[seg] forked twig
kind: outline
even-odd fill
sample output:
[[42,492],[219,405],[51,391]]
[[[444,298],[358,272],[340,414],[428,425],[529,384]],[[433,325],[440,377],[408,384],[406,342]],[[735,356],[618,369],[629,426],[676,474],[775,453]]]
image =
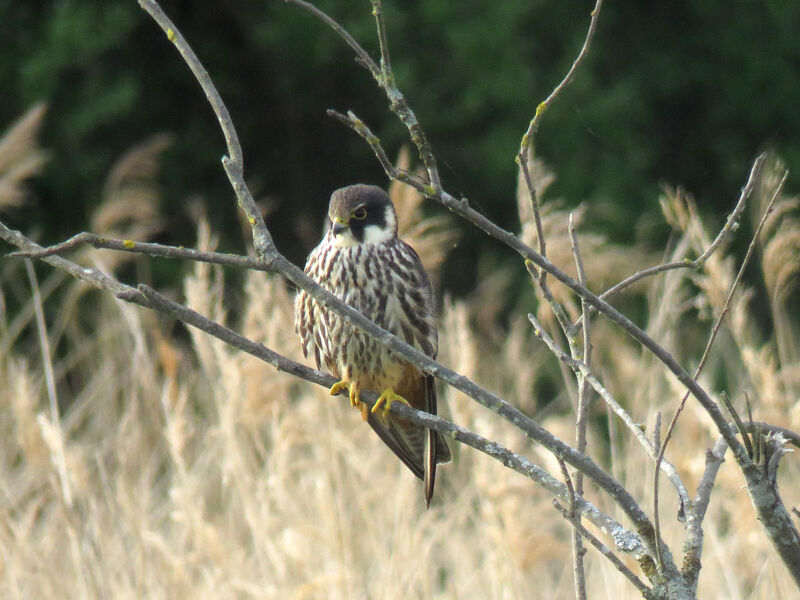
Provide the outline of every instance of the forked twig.
[[[752,166],[747,180],[741,191],[737,203],[722,228],[708,248],[697,259],[671,262],[647,268],[635,273],[616,284],[601,294],[600,298],[605,299],[614,295],[633,284],[647,277],[671,270],[682,269],[700,269],[735,229],[748,200],[758,180],[767,156],[765,152],[756,157]],[[576,327],[581,321],[582,317],[576,321]]]

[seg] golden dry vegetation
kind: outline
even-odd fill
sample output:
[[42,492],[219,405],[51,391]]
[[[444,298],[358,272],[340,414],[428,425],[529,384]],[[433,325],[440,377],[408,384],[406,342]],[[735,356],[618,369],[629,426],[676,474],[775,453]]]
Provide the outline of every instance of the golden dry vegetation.
[[[573,598],[568,526],[551,506],[551,498],[527,479],[469,448],[454,448],[454,462],[440,469],[434,505],[425,511],[420,484],[383,445],[342,398],[284,374],[195,330],[182,337],[166,318],[90,290],[56,272],[41,269],[39,286],[52,359],[43,358],[36,340],[36,306],[23,262],[3,259],[0,280],[4,300],[18,299],[22,308],[0,321],[0,588],[3,598],[317,598],[326,599],[465,598]],[[797,199],[780,199],[757,259],[763,269],[770,314],[755,314],[754,290],[742,289],[700,382],[714,394],[727,389],[738,407],[749,394],[757,418],[800,430],[798,327],[786,305],[800,265],[797,238]],[[524,409],[564,440],[573,440],[572,386],[564,382],[555,360],[532,335],[522,308],[500,329],[499,300],[513,270],[525,268],[509,255],[507,265],[488,265],[480,286],[465,300],[444,299],[440,313],[441,361]],[[721,469],[707,519],[699,598],[791,598],[796,589],[757,523],[736,467],[729,461]],[[702,272],[672,271],[634,289],[646,300],[648,332],[693,368],[738,267],[736,257],[719,253]],[[292,326],[292,294],[281,281],[259,272],[245,275],[246,306],[233,314],[226,305],[224,276],[219,268],[198,263],[174,290],[189,306],[296,360],[301,359]],[[656,362],[606,321],[593,320],[594,369],[623,405],[651,432],[656,412],[670,418],[684,391]],[[158,138],[124,156],[109,178],[107,197],[92,221],[96,231],[143,240],[156,230],[157,156],[165,141]],[[664,212],[676,235],[666,257],[613,245],[597,236],[581,235],[590,288],[601,289],[647,263],[697,256],[716,234],[703,224],[687,194],[665,191]],[[610,435],[603,405],[595,401],[588,449],[651,511],[652,463],[618,423]],[[440,407],[448,418],[528,456],[558,475],[555,459],[489,411],[450,389],[441,389]],[[691,400],[667,454],[693,489],[704,466],[705,451],[716,439],[709,420]],[[424,219],[413,194],[392,188],[404,225],[430,268],[437,269],[452,240],[446,218]],[[41,163],[33,138],[16,132],[16,167],[0,164],[0,210],[11,210],[23,200],[18,184]],[[588,550],[587,577],[590,598],[638,598],[638,592],[592,549]],[[549,249],[559,265],[571,266],[564,210],[545,202]],[[661,512],[665,538],[679,560],[682,537],[671,487],[662,480]],[[781,491],[788,506],[800,506],[800,461],[790,453],[780,470]],[[129,256],[83,249],[71,257],[113,273]],[[589,483],[586,495],[624,523],[624,516]],[[212,226],[199,221],[197,247],[214,248]],[[756,214],[775,183],[767,180],[757,195]],[[560,392],[545,399],[534,394],[555,382]],[[577,315],[574,299],[557,292]],[[522,236],[534,235],[525,217]],[[35,128],[35,116],[18,126]],[[549,179],[540,165],[539,182]],[[48,391],[48,370],[55,385]]]

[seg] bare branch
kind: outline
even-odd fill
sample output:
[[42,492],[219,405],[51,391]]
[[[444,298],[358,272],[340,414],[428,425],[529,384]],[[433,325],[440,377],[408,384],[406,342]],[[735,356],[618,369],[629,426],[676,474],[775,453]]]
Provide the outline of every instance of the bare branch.
[[396,168],[388,157],[381,144],[379,139],[361,119],[353,111],[348,111],[347,115],[342,114],[332,109],[328,109],[327,114],[349,127],[363,138],[370,146],[387,174],[390,178],[404,183],[424,192],[429,186],[421,179],[405,170]]
[[11,258],[22,257],[38,259],[68,252],[82,245],[87,244],[99,249],[107,249],[158,257],[184,259],[262,271],[271,271],[271,268],[258,258],[223,253],[198,251],[190,248],[169,246],[155,243],[118,239],[101,236],[87,232],[82,232],[63,242],[37,251],[25,250],[11,253],[7,256]]
[[[387,174],[390,178],[399,180],[413,187],[428,197],[437,201],[453,212],[518,253],[534,265],[527,266],[530,272],[535,265],[545,270],[578,295],[596,310],[617,324],[629,335],[646,348],[675,375],[677,379],[687,387],[711,417],[721,434],[726,437],[738,462],[747,459],[743,448],[728,425],[718,406],[680,365],[675,358],[629,319],[609,304],[559,269],[547,259],[528,246],[512,233],[503,229],[487,218],[470,207],[466,199],[458,200],[442,189],[435,190],[421,183],[402,176],[398,177],[398,172],[395,168],[388,169],[384,166]],[[381,144],[378,139],[360,120],[358,125],[351,123],[347,123],[367,141],[376,153]]]
[[[710,416],[730,447],[734,456],[748,479],[748,485],[752,488],[761,485],[752,463],[722,414],[719,407],[677,362],[674,358],[638,327],[608,304],[555,267],[552,263],[522,242],[515,236],[499,227],[440,188],[435,159],[422,129],[404,98],[394,83],[394,79],[383,72],[378,83],[387,94],[391,108],[407,127],[425,165],[432,185],[424,187],[420,190],[516,251],[523,257],[548,272],[621,327],[630,335],[653,353],[692,393]],[[434,364],[425,364],[424,357],[416,356],[411,348],[379,328],[368,332],[368,324],[358,320],[358,315],[323,290],[314,288],[313,283],[276,252],[265,257],[276,270],[320,301],[323,305],[339,314],[391,349],[400,344],[398,353],[423,370],[447,381],[453,374]],[[480,387],[474,396],[479,402],[485,403],[514,424],[524,423],[527,435],[535,440],[539,433],[530,427],[523,415]],[[638,526],[647,524],[642,532],[643,539],[655,545],[649,523],[638,519],[644,515],[638,507],[611,493]],[[237,193],[246,187],[243,181],[231,179]],[[577,457],[565,454],[563,458],[572,464]],[[139,0],[148,5],[154,5],[153,0]],[[557,453],[558,443],[549,449]],[[450,384],[462,383],[455,377]],[[609,476],[597,474],[603,480]],[[583,465],[584,472],[588,465]]]
[[[645,532],[652,531],[647,518],[627,491],[583,453],[577,451],[542,428],[513,406],[461,375],[454,372],[370,321],[359,312],[332,295],[310,279],[299,269],[279,254],[269,266],[259,265],[264,270],[272,269],[313,296],[322,304],[340,314],[350,322],[423,370],[439,378],[498,413],[526,433],[530,439],[539,443],[583,472],[610,494],[637,525],[637,529]],[[154,249],[157,256],[180,255],[206,261],[243,266],[247,259],[235,260],[229,255],[174,248],[136,242],[102,239],[95,236],[81,234],[57,246],[62,249],[73,247],[80,243],[92,242],[111,247],[122,246],[122,250],[147,254],[149,249]],[[142,298],[145,288],[141,287],[137,290],[118,284],[122,287],[114,290],[117,297],[146,305],[153,302],[153,297]],[[33,255],[42,250],[39,246],[23,246]],[[42,259],[46,261],[65,259],[53,256],[46,256]],[[277,357],[271,357],[266,361],[280,369],[279,363],[272,363]]]
[[[65,272],[83,282],[116,295],[120,293],[135,291],[135,289],[120,283],[97,269],[82,267],[59,256],[48,256],[42,259],[46,263]],[[8,228],[4,223],[0,222],[0,237],[9,243],[28,252],[35,253],[44,249],[19,232]]]
[[155,0],[138,0],[139,4],[156,22],[175,46],[201,86],[217,118],[226,141],[229,157],[223,157],[222,162],[238,200],[253,230],[254,245],[259,255],[269,262],[277,251],[264,221],[243,178],[243,154],[236,131],[228,110],[206,70],[184,37]]

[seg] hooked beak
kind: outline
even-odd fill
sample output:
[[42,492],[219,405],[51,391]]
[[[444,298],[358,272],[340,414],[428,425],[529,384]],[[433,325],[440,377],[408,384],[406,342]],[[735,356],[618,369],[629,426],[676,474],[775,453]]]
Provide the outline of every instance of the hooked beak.
[[347,221],[340,217],[336,217],[333,221],[332,227],[332,231],[335,237],[346,231],[349,227]]

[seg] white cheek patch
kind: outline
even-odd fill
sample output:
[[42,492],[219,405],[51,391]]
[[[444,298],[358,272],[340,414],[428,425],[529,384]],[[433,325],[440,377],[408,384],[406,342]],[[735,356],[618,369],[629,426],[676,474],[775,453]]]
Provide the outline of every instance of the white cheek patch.
[[393,230],[386,227],[382,228],[376,225],[369,225],[364,230],[364,244],[381,244],[389,241],[393,236]]

